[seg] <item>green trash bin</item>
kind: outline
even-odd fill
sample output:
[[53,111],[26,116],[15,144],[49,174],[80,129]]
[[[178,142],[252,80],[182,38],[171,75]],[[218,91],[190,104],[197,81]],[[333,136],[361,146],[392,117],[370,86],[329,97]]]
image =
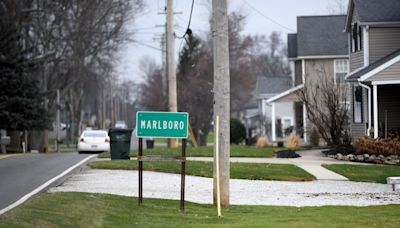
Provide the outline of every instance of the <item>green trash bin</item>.
[[114,128],[109,130],[108,134],[110,138],[110,148],[111,158],[112,160],[121,159],[130,159],[129,154],[130,148],[131,136],[133,129],[128,129]]

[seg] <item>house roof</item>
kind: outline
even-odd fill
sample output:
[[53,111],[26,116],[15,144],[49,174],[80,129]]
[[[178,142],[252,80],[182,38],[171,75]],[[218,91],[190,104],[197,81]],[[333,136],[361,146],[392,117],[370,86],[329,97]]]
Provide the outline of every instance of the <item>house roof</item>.
[[346,76],[346,81],[351,82],[358,81],[359,78],[376,69],[380,67],[397,57],[400,56],[400,49],[399,49],[394,52],[382,58],[371,64],[366,67],[362,68],[361,69],[350,74]]
[[292,81],[291,77],[285,76],[281,76],[269,77],[261,75],[259,75],[258,77],[257,75],[256,89],[256,93],[258,97],[262,94],[278,94],[292,87]]
[[387,22],[391,23],[396,22],[400,22],[400,0],[353,0],[349,2],[348,14],[348,18],[346,20],[346,30],[350,29],[351,17],[355,9],[359,18],[359,22],[366,24]]
[[[297,17],[297,45],[291,44],[287,45],[292,48],[297,47],[297,57],[308,56],[321,56],[344,55],[348,55],[348,39],[347,34],[343,33],[343,26],[345,23],[346,15],[331,15],[327,16],[303,16]],[[294,36],[290,34],[288,37],[288,42],[293,42]],[[293,55],[293,49],[289,54]]]
[[297,95],[298,91],[303,89],[305,85],[301,84],[289,89],[267,100],[268,103],[279,102],[289,102],[298,101],[299,99]]

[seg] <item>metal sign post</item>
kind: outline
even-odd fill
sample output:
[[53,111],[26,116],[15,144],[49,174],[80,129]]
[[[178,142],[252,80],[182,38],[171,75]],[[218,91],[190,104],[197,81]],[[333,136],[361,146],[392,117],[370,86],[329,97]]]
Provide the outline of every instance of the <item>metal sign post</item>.
[[[188,136],[188,122],[189,114],[180,112],[170,113],[172,112],[137,112],[136,125],[136,135],[139,141],[138,146],[138,172],[139,178],[138,189],[139,193],[138,202],[139,206],[143,204],[143,161],[181,161],[181,187],[180,206],[180,210],[184,212],[185,188],[185,175],[186,171],[185,167],[186,163],[186,139]],[[182,156],[180,157],[148,156],[143,156],[143,137],[162,138],[182,138]]]
[[181,193],[180,206],[180,210],[183,211],[184,211],[184,207],[185,191],[185,170],[186,152],[186,139],[183,139],[182,142],[182,152],[181,169]]
[[[143,163],[141,159],[138,159],[138,163],[139,183],[139,193],[138,203],[140,206],[143,202],[143,167]],[[138,158],[140,158],[142,156],[143,152],[143,139],[141,138],[139,138],[138,149]]]

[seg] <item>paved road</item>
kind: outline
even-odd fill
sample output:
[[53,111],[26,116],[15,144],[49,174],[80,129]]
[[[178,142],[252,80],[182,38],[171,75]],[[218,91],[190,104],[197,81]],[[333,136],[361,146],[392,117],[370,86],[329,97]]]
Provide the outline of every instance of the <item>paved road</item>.
[[78,163],[91,155],[87,154],[83,155],[75,153],[63,153],[61,154],[32,154],[10,157],[0,159],[0,211],[53,178],[59,175],[72,166]]

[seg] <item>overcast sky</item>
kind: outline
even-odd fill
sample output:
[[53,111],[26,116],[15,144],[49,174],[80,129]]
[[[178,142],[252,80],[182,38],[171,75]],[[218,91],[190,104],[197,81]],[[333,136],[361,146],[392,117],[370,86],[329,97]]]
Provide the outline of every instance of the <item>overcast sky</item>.
[[[319,15],[329,14],[332,8],[336,8],[337,2],[346,0],[228,0],[229,7],[228,8],[229,12],[236,11],[247,16],[246,23],[243,34],[260,35],[268,35],[273,31],[281,32],[281,36],[286,43],[286,34],[296,32],[296,16]],[[142,80],[142,74],[139,64],[140,60],[146,56],[154,59],[157,63],[161,64],[161,51],[157,50],[161,47],[159,37],[165,31],[165,27],[155,27],[165,24],[166,15],[160,13],[164,12],[165,0],[145,0],[146,7],[136,19],[134,23],[130,22],[128,31],[136,31],[136,34],[130,38],[139,42],[126,44],[121,50],[117,68],[117,73],[123,78],[132,80],[138,82]],[[210,4],[211,0],[195,0],[191,25],[193,33],[205,36],[209,26],[208,21],[210,10]],[[174,16],[175,32],[178,36],[182,35],[186,29],[189,18],[192,0],[174,0],[174,11],[178,13]],[[176,53],[182,45],[180,40],[176,40],[175,45]]]

